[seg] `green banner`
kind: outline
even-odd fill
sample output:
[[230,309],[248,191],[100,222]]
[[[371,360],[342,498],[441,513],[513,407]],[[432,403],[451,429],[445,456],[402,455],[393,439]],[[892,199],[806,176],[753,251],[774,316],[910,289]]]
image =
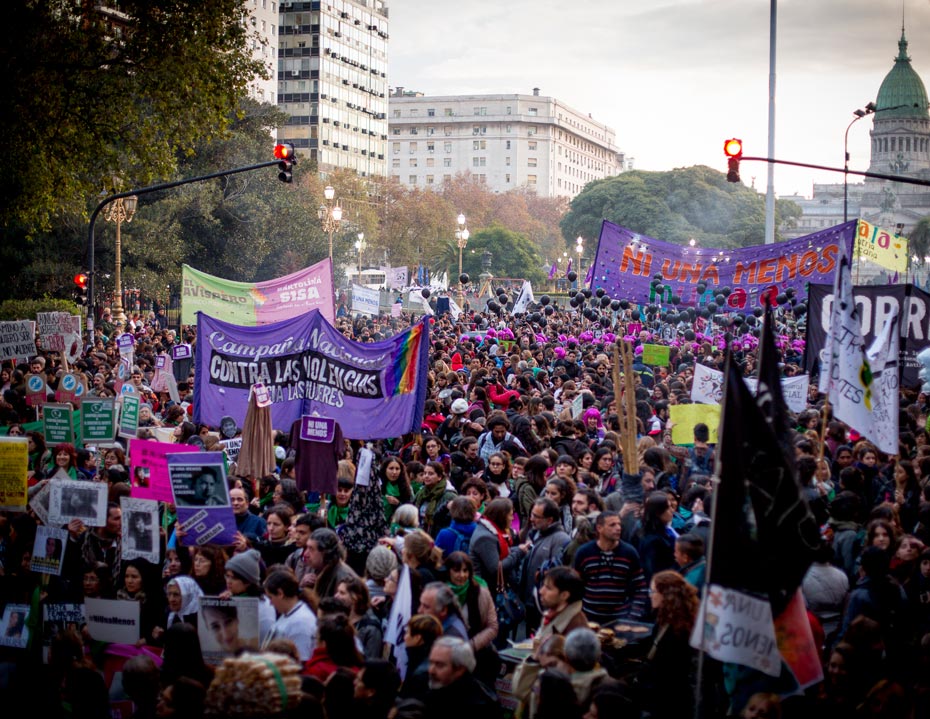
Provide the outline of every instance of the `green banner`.
[[670,347],[665,345],[647,344],[643,344],[642,361],[644,365],[651,366],[667,366],[669,363]]
[[43,408],[43,415],[44,419],[43,426],[46,443],[49,447],[63,443],[74,444],[73,410],[69,404],[46,404]]
[[111,398],[101,399],[86,399],[82,404],[82,440],[85,445],[101,442],[108,443],[114,441],[115,431],[115,399]]
[[119,436],[130,438],[136,438],[139,418],[140,399],[137,395],[124,394],[122,397],[122,402],[119,421]]

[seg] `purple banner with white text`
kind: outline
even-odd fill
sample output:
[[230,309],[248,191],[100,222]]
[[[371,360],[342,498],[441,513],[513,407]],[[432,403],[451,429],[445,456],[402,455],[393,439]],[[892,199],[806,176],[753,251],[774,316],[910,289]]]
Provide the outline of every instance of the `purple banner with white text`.
[[241,327],[199,313],[196,354],[195,421],[218,426],[223,416],[231,416],[243,425],[251,386],[260,381],[268,390],[271,401],[272,426],[286,432],[303,414],[330,418],[339,423],[345,437],[356,439],[374,439],[394,437],[420,429],[427,387],[429,323],[425,320],[387,340],[374,343],[356,343],[344,337],[316,310],[295,318],[261,327]]
[[854,220],[807,236],[772,244],[730,249],[717,249],[698,246],[684,246],[641,235],[605,220],[602,227],[590,285],[591,289],[604,288],[610,297],[645,304],[703,306],[714,302],[721,289],[727,286],[731,290],[719,312],[749,312],[762,305],[762,296],[770,293],[773,297],[793,287],[799,297],[806,297],[806,283],[832,283],[840,250],[850,257],[858,223]]

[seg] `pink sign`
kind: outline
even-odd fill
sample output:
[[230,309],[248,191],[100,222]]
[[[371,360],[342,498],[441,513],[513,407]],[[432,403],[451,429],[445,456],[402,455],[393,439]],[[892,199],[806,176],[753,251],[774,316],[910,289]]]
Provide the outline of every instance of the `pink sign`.
[[131,494],[133,498],[151,499],[170,503],[174,502],[168,470],[167,455],[201,451],[197,446],[159,442],[148,440],[133,439],[129,442],[131,474]]

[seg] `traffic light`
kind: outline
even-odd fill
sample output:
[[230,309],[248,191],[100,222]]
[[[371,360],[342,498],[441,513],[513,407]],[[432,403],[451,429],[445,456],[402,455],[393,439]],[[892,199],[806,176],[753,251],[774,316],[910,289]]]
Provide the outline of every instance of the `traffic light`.
[[740,182],[739,167],[740,160],[742,156],[742,140],[733,138],[725,141],[724,146],[724,152],[728,159],[728,166],[727,181],[734,183]]
[[292,171],[293,167],[296,163],[296,156],[293,145],[289,143],[278,143],[274,149],[274,157],[279,160],[278,166],[280,170],[278,177],[282,182],[288,183],[292,183]]
[[88,298],[88,275],[84,273],[79,273],[74,276],[73,280],[77,288],[77,296],[79,301],[82,306],[86,306]]

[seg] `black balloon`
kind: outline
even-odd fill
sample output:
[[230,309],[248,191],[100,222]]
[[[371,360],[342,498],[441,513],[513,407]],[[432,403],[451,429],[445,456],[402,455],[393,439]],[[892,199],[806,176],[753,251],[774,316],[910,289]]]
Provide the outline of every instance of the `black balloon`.
[[606,294],[606,290],[602,287],[598,287],[595,292],[595,293],[599,298],[604,296]]
[[796,292],[795,288],[791,287],[790,287],[785,290],[785,292],[786,296],[790,298],[794,297]]
[[653,275],[653,279],[659,281],[661,281],[663,276],[662,275],[661,273],[657,273]]
[[724,286],[720,291],[725,297],[729,296],[732,292],[731,288],[728,286]]
[[699,313],[702,318],[706,319],[710,318],[711,314],[711,311],[707,308],[702,308]]
[[783,304],[787,303],[788,297],[783,293],[776,295],[776,302],[779,304]]
[[602,327],[606,328],[610,326],[611,322],[610,318],[605,316],[600,318],[600,323]]
[[753,309],[753,315],[756,317],[760,317],[762,316],[764,312],[763,308],[759,307],[757,307]]
[[711,313],[715,313],[718,310],[718,306],[715,302],[711,302],[706,305],[706,309]]
[[461,284],[468,284],[470,280],[470,276],[466,273],[463,273],[459,276],[459,280]]
[[548,306],[551,300],[548,295],[543,295],[542,297],[541,295],[539,302],[542,306]]
[[677,295],[673,295],[671,298],[672,305],[673,304],[677,305],[681,303],[681,297]]
[[423,288],[421,291],[421,296],[425,299],[429,298],[431,293],[429,289],[430,288]]
[[586,288],[582,289],[582,292],[586,298],[590,299],[591,298],[593,294],[590,288]]
[[664,286],[660,284],[656,284],[654,287],[655,292],[658,296],[662,294],[664,290]]
[[684,332],[684,337],[687,341],[692,342],[696,339],[696,335],[695,335],[694,331],[689,329]]
[[718,306],[722,306],[725,302],[726,301],[726,297],[722,292],[715,295],[715,301]]
[[496,302],[492,300],[487,303],[487,305],[489,310],[493,312],[497,312],[500,308],[500,305]]
[[639,310],[633,310],[631,314],[631,317],[633,321],[639,321],[641,318],[641,314]]
[[600,299],[600,304],[602,308],[605,308],[611,305],[611,299],[607,296],[602,296]]
[[578,294],[578,290],[576,289],[570,289],[568,293],[569,297],[571,298],[575,297],[576,294]]
[[[546,317],[541,317],[539,321],[539,325],[544,328],[547,324],[547,320]],[[546,309],[550,309],[552,308],[548,308]]]
[[578,276],[576,272],[573,270],[568,272],[566,276],[569,281],[570,282],[574,282],[576,281]]
[[706,290],[706,284],[702,283],[700,283],[696,285],[696,289],[698,293],[699,294],[703,294]]
[[796,317],[803,316],[807,311],[807,306],[802,303],[794,307],[793,312]]
[[625,310],[629,308],[629,301],[627,300],[620,300],[620,307]]
[[750,326],[756,326],[756,325],[758,321],[757,317],[753,315],[751,315],[746,317],[746,323]]
[[544,311],[545,315],[549,316],[553,315],[555,311],[554,307],[550,306],[547,305],[544,309]]
[[610,306],[613,311],[617,311],[620,310],[621,306],[621,301],[617,300],[613,300],[610,302]]

